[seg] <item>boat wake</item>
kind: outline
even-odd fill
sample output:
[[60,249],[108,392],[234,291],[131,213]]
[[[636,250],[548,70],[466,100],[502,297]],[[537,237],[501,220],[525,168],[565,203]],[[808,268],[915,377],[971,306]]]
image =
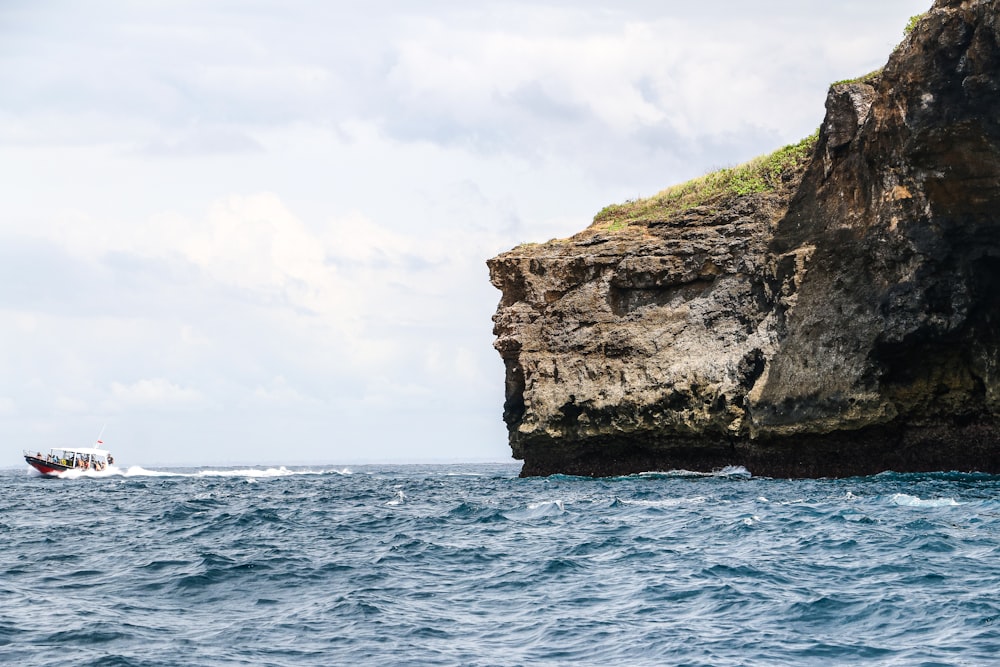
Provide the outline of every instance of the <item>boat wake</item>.
[[[284,466],[263,468],[209,468],[194,470],[165,470],[147,469],[140,466],[131,466],[124,470],[112,465],[102,471],[75,469],[64,471],[55,476],[61,479],[97,478],[121,477],[126,478],[157,477],[196,478],[244,478],[255,479],[285,477],[307,475],[351,475],[352,471],[348,468],[338,469],[314,469],[292,470]],[[40,473],[32,470],[31,473],[40,477]]]

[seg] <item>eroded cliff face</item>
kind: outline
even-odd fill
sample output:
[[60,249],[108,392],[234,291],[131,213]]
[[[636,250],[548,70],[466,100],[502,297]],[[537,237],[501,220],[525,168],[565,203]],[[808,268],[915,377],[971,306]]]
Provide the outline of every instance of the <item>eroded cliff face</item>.
[[721,194],[691,209],[612,225],[595,225],[570,239],[516,248],[489,261],[492,283],[504,292],[495,317],[496,346],[506,365],[505,419],[515,457],[524,459],[523,475],[562,473],[608,475],[669,468],[710,469],[735,463],[761,475],[822,476],[943,469],[1000,470],[1000,0],[939,0],[893,54],[881,74],[865,82],[832,86],[826,116],[810,159],[786,169],[772,190],[741,196]]

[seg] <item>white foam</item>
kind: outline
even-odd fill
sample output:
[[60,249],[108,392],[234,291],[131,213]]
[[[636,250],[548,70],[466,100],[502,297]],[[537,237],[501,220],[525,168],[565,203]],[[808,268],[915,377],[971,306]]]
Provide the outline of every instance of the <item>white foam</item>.
[[529,510],[533,510],[552,506],[557,507],[560,511],[564,511],[564,504],[562,500],[555,500],[553,501],[543,501],[535,503],[531,503],[527,506]]
[[139,466],[131,466],[122,474],[126,477],[183,477],[183,474],[166,471],[147,470]]
[[[191,472],[178,472],[163,470],[147,469],[140,466],[131,466],[124,470],[112,465],[101,471],[78,469],[73,469],[61,472],[58,476],[64,479],[76,479],[84,477],[105,477],[120,476],[128,478],[139,477],[165,477],[210,478],[218,477],[227,478],[242,478],[251,479],[274,478],[298,475],[321,475],[325,474],[348,475],[354,474],[349,469],[345,468],[341,470],[290,470],[283,466],[266,468],[226,469],[216,469],[208,468]],[[39,474],[32,469],[28,471]]]
[[703,503],[707,501],[707,497],[701,496],[684,498],[672,498],[657,500],[634,500],[618,498],[619,502],[623,504],[644,507],[668,508]]
[[677,469],[664,472],[651,471],[639,473],[639,477],[650,477],[654,478],[665,477],[699,477],[712,478],[710,477],[749,479],[752,475],[749,470],[742,466],[725,466],[723,468],[709,472],[700,472],[681,469]]
[[388,506],[397,506],[402,504],[406,502],[406,497],[403,491],[400,488],[396,493],[396,497],[385,504]]
[[506,518],[517,521],[530,521],[559,516],[566,512],[564,502],[560,499],[530,503],[523,509],[513,510],[503,513]]
[[102,478],[123,475],[122,471],[113,465],[109,465],[103,470],[99,471],[92,469],[86,469],[76,468],[63,471],[57,474],[58,478],[65,479],[94,478]]
[[320,474],[312,471],[305,471],[297,473],[289,470],[282,466],[278,468],[256,469],[217,470],[209,469],[201,470],[191,476],[198,477],[239,477],[256,478],[283,477],[298,474]]
[[528,504],[525,509],[506,512],[503,514],[506,518],[517,521],[531,521],[556,517],[562,515],[566,512],[564,504],[562,500],[554,500],[532,503]]
[[941,507],[956,506],[961,505],[955,499],[951,498],[922,499],[918,497],[902,493],[897,493],[892,496],[890,500],[895,505],[907,507]]

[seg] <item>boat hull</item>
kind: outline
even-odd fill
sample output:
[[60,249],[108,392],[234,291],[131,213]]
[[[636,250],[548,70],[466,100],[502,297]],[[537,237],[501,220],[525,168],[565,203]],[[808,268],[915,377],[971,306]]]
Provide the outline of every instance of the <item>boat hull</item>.
[[71,469],[70,466],[61,464],[57,462],[48,461],[43,458],[39,458],[34,456],[26,455],[25,458],[26,462],[43,475],[49,477],[55,477],[67,470]]

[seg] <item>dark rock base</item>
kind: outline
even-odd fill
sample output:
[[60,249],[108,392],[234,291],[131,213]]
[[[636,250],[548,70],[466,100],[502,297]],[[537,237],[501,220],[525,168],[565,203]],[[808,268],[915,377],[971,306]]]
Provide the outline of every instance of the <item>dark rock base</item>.
[[952,471],[1000,474],[1000,423],[986,422],[963,425],[929,425],[924,427],[872,428],[861,431],[765,442],[745,441],[721,442],[711,446],[702,441],[695,445],[676,444],[642,445],[626,440],[575,446],[569,453],[566,448],[548,452],[541,449],[525,448],[521,477],[545,476],[555,474],[595,477],[621,476],[646,472],[677,470],[712,472],[728,466],[743,466],[757,477],[801,478],[868,476],[886,471],[903,472],[929,472]]

